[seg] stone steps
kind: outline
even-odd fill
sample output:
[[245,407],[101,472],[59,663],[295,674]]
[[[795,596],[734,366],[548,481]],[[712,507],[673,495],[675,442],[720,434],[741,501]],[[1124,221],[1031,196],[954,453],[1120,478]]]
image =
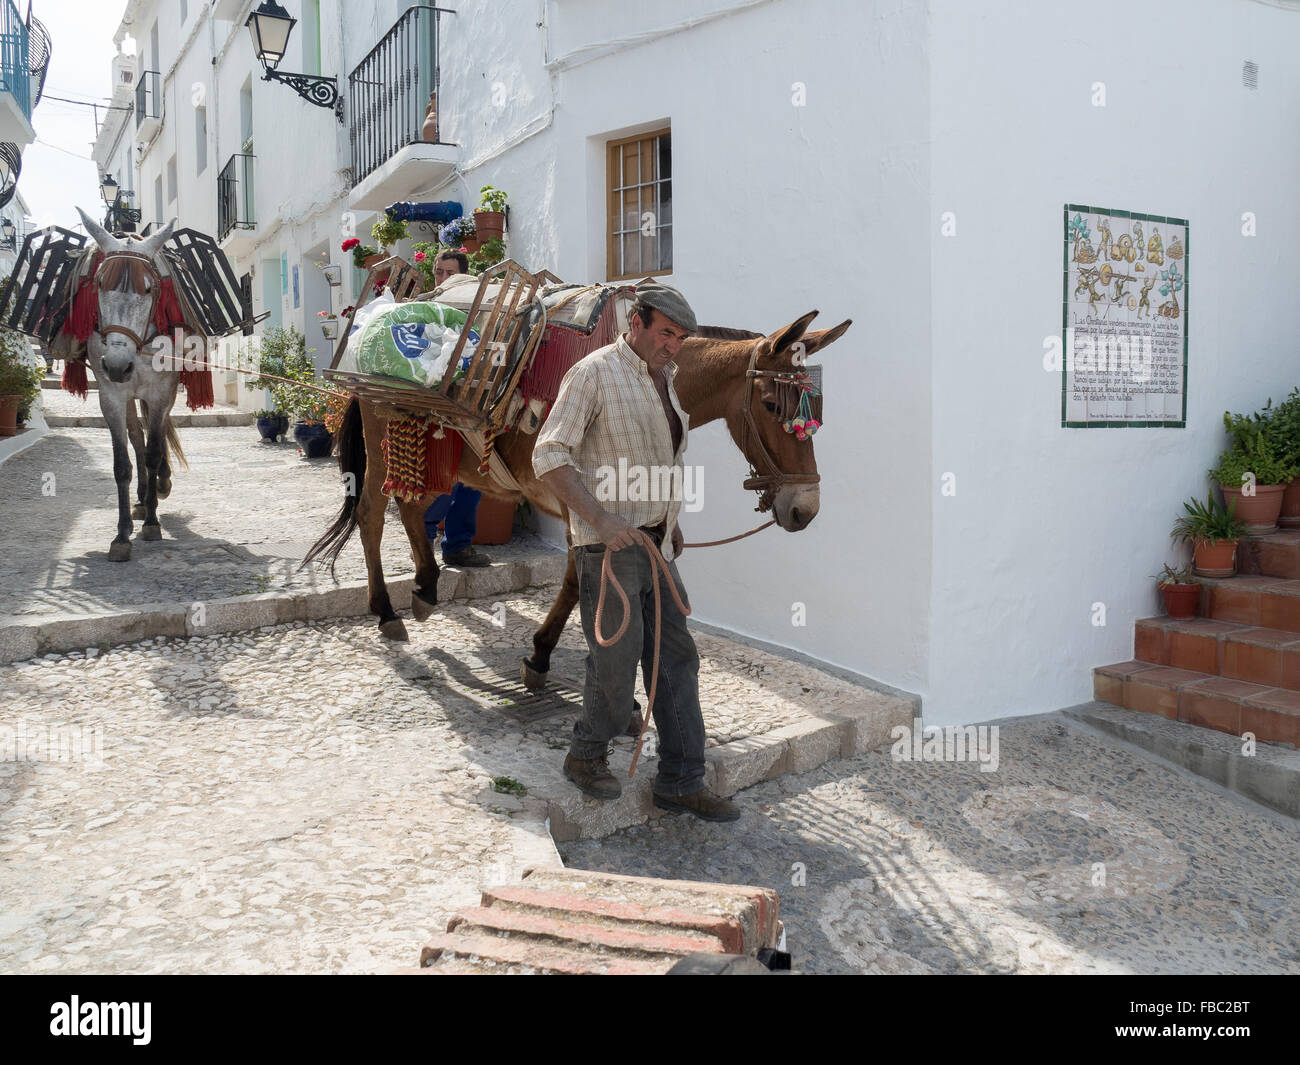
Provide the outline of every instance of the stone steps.
[[780,940],[779,904],[775,892],[765,888],[626,876],[590,871],[548,867],[526,869],[523,884],[486,888],[478,908],[452,916],[445,933],[433,936],[420,953],[421,971],[447,973],[536,973],[647,975],[665,973],[682,958],[695,953],[757,955],[759,950],[776,948]]
[[1133,660],[1094,668],[1094,698],[1131,709],[1239,736],[1248,731],[1259,740],[1300,746],[1300,531],[1290,530],[1243,540],[1238,552],[1239,577],[1202,580],[1197,618],[1182,621],[1160,616],[1135,622]]

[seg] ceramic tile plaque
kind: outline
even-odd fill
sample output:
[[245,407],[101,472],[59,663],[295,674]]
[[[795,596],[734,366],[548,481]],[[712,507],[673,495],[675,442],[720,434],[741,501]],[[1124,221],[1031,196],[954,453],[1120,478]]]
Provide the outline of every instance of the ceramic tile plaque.
[[1185,219],[1069,204],[1064,207],[1064,241],[1062,426],[1073,428],[1134,427],[1186,427],[1188,224]]

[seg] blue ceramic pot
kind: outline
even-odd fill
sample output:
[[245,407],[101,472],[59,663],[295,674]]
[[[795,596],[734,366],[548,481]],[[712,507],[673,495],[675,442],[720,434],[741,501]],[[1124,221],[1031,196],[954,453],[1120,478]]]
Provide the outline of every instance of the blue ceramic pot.
[[322,423],[308,423],[298,422],[294,428],[294,436],[301,447],[306,458],[310,459],[327,457],[332,450],[333,440],[332,436]]
[[287,433],[289,424],[287,415],[275,415],[271,416],[260,416],[257,420],[256,424],[262,439],[271,442],[276,442],[277,438],[282,438]]

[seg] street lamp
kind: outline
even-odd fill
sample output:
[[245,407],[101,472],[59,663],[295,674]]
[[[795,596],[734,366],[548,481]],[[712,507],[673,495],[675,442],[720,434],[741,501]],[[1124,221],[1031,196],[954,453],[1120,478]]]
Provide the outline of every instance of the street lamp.
[[338,91],[337,78],[278,71],[277,67],[286,54],[290,33],[297,21],[275,0],[263,0],[262,4],[251,13],[245,24],[251,35],[255,54],[264,69],[263,80],[283,82],[304,98],[315,105],[333,109],[340,123],[343,123],[343,103]]
[[[141,220],[142,214],[139,210],[133,209],[123,202],[123,192],[110,174],[105,176],[101,182],[101,193],[108,208],[105,220],[105,227],[111,232],[133,232],[136,224]],[[125,196],[130,197],[129,191]]]
[[6,217],[0,224],[0,248],[8,250],[16,250],[16,227],[12,219]]

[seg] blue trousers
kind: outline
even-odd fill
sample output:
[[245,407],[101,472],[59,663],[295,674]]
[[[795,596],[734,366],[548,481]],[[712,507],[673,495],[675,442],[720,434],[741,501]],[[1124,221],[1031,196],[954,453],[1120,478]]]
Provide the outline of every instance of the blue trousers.
[[437,497],[426,510],[424,517],[427,535],[431,540],[436,537],[438,522],[444,522],[444,529],[441,544],[443,556],[452,555],[469,546],[476,531],[476,510],[483,493],[457,481],[450,495],[444,494]]

